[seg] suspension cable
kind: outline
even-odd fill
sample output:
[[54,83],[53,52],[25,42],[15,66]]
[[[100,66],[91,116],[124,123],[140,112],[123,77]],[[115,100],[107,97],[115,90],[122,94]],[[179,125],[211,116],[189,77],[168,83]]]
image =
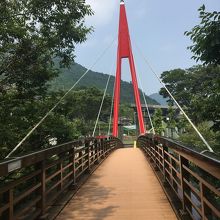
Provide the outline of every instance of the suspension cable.
[[[101,102],[99,111],[96,121],[93,133],[93,137],[95,134],[96,130],[100,116],[101,112],[104,102],[104,101],[107,91],[111,76],[109,73],[109,77],[106,84],[106,87],[103,94],[102,102]],[[114,65],[114,61],[113,60],[110,72],[111,74],[113,71]],[[108,137],[110,132],[110,127],[108,130]],[[111,105],[111,109],[112,108],[113,102]]]
[[101,113],[105,98],[109,83],[111,76],[110,74],[108,77],[108,78],[105,89],[103,95],[99,110],[96,121],[93,132],[92,137],[94,137],[96,130],[99,120],[100,115]]
[[171,93],[167,87],[162,81],[157,73],[156,73],[146,57],[144,55],[138,46],[135,43],[135,47],[139,50],[138,51],[145,62],[152,72],[154,74],[161,84],[165,89],[170,96],[178,107],[188,121],[194,129],[203,142],[209,150],[210,152],[214,152],[210,145],[208,143],[200,132],[191,120],[175,98]]
[[6,157],[7,158],[8,158],[20,147],[33,132],[41,125],[44,121],[58,106],[66,97],[78,84],[87,74],[101,59],[111,47],[115,41],[115,37],[110,44],[110,45],[107,46],[103,51],[97,58],[95,61],[84,73],[74,84],[59,100],[46,114],[29,132],[27,134],[16,146]]
[[115,80],[114,83],[112,94],[112,97],[111,108],[109,120],[108,132],[108,136],[110,136],[111,125],[112,121],[113,112],[114,100],[114,96],[115,84]]
[[[140,87],[141,87],[141,89],[144,101],[146,109],[147,109],[148,117],[150,121],[151,126],[154,136],[155,134],[155,130],[152,120],[149,110],[149,108],[148,104],[146,100],[145,93],[144,93],[142,84],[140,76],[137,74],[138,79]],[[147,130],[146,127],[145,130]]]

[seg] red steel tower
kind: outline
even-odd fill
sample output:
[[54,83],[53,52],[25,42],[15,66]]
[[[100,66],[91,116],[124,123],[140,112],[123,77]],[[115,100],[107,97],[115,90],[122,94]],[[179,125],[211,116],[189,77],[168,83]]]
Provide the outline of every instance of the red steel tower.
[[115,82],[114,101],[114,110],[113,131],[113,136],[118,137],[118,121],[119,115],[120,93],[121,71],[122,58],[128,58],[129,60],[130,67],[131,73],[135,100],[137,109],[139,124],[140,135],[145,133],[145,129],[143,115],[141,106],[140,97],[137,80],[136,73],[135,65],[133,56],[131,42],[130,38],[128,25],[126,13],[125,4],[123,0],[121,0],[120,5],[120,10],[119,29],[118,42],[117,63],[116,78]]

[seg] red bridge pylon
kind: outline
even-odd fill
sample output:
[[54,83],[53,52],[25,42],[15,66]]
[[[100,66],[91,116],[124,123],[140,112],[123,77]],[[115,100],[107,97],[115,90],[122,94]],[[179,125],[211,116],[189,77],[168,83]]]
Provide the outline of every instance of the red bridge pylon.
[[120,5],[119,31],[118,40],[118,45],[117,64],[116,77],[115,81],[114,102],[114,110],[113,131],[113,136],[118,137],[118,121],[119,115],[120,93],[121,71],[122,58],[128,58],[129,60],[130,67],[132,79],[135,100],[137,109],[139,124],[139,128],[140,134],[144,134],[145,133],[145,129],[143,115],[141,105],[137,79],[135,66],[130,37],[127,19],[125,6],[124,1],[121,0]]

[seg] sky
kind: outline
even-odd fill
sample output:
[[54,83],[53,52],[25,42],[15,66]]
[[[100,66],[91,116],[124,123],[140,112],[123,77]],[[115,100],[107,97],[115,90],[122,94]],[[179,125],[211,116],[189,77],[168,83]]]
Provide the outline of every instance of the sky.
[[[197,63],[191,59],[192,53],[186,48],[192,44],[188,36],[184,36],[184,32],[190,30],[200,22],[199,17],[198,8],[205,4],[207,11],[220,11],[220,0],[186,0],[182,1],[178,0],[125,0],[127,14],[134,56],[138,78],[142,85],[144,92],[148,95],[159,91],[161,85],[145,63],[143,58],[137,49],[139,47],[144,56],[153,67],[154,71],[159,75],[164,71],[170,70],[176,68],[189,68]],[[96,59],[111,43],[115,39],[114,43],[104,56],[91,70],[108,74],[115,75],[116,69],[117,39],[118,31],[119,14],[120,0],[86,0],[86,4],[90,4],[95,14],[91,17],[86,17],[86,25],[94,27],[94,32],[88,36],[88,40],[82,44],[76,46],[76,61],[87,68],[91,67]],[[127,60],[123,60],[122,73],[122,80],[131,81],[129,65]]]

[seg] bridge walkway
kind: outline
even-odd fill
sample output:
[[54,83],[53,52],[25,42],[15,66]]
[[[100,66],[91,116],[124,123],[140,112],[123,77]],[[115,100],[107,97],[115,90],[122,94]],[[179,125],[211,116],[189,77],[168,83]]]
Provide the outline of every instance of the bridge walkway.
[[93,174],[66,206],[56,219],[59,220],[107,220],[143,220],[168,220],[177,219],[175,214],[155,175],[140,149],[128,148],[119,149],[112,153],[107,159]]

